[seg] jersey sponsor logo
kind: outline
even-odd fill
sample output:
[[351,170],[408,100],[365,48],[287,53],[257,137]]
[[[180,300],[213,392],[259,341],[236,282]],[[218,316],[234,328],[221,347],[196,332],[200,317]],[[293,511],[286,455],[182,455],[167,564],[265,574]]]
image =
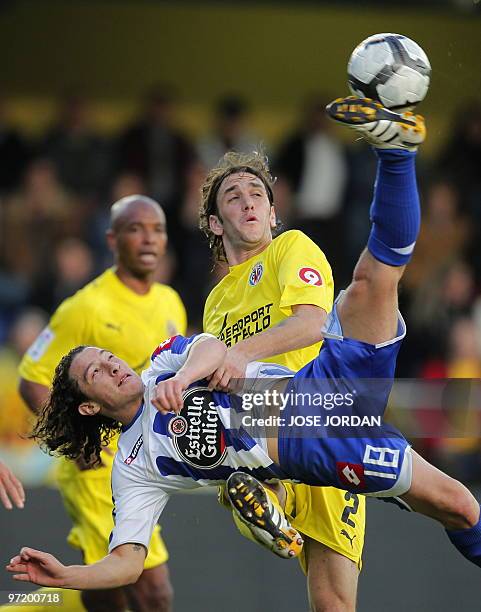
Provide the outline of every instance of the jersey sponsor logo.
[[36,339],[27,351],[27,353],[33,361],[38,361],[43,355],[51,343],[55,336],[53,332],[49,327],[45,327],[43,331],[38,335]]
[[176,335],[165,340],[156,348],[152,354],[151,359],[152,361],[163,351],[171,349],[173,343],[178,336]]
[[218,338],[219,338],[227,327],[227,322],[229,313],[227,312],[224,317],[220,332],[219,331]]
[[217,337],[229,347],[242,340],[262,332],[270,327],[271,323],[271,309],[274,303],[269,303],[254,310],[238,320],[231,325],[227,325],[228,312],[225,316],[220,331]]
[[303,267],[299,269],[298,275],[300,279],[307,284],[315,286],[320,286],[323,284],[322,277],[319,271],[313,268],[309,267]]
[[260,281],[262,277],[263,273],[263,266],[261,262],[257,262],[253,267],[249,277],[249,285],[254,286],[256,286]]
[[130,465],[136,458],[141,448],[143,443],[143,439],[142,434],[137,440],[134,445],[129,455],[124,461],[125,464]]
[[365,488],[364,470],[363,465],[345,462],[336,462],[337,475],[341,483],[350,487],[354,486],[361,488]]
[[203,387],[195,387],[185,392],[183,405],[180,415],[172,418],[167,429],[171,435],[174,448],[183,461],[197,468],[204,469],[212,469],[221,464],[227,453],[222,425],[211,392]]

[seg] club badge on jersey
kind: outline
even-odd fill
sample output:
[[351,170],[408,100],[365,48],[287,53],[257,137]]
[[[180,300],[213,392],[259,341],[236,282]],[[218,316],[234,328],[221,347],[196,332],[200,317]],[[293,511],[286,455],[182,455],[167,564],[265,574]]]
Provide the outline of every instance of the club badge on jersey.
[[254,266],[249,277],[249,285],[254,286],[258,285],[262,277],[263,273],[263,266],[262,262],[257,262]]

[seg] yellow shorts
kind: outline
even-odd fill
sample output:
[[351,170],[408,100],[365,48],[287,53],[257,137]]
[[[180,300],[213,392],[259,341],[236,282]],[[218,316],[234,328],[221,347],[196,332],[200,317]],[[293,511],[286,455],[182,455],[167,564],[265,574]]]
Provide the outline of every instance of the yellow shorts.
[[[361,560],[365,534],[365,522],[366,512],[364,496],[344,491],[331,487],[313,487],[302,484],[294,484],[290,482],[283,482],[287,495],[285,510],[290,519],[292,525],[302,534],[322,544],[355,562],[361,570]],[[299,559],[304,572],[307,572],[307,561],[303,550]]]
[[[110,534],[113,529],[111,483],[111,473],[113,457],[106,456],[103,451],[102,458],[104,465],[96,469],[80,470],[72,460],[62,460],[58,469],[58,477],[59,487],[65,507],[73,523],[68,539],[70,545],[81,550],[86,564],[91,564],[103,558],[108,552],[108,543]],[[157,524],[151,539],[144,567],[148,569],[164,563],[168,560],[168,553],[160,534],[160,529]]]
[[[321,543],[356,563],[361,570],[361,560],[365,534],[365,497],[330,487],[312,487],[302,484],[294,484],[285,480],[283,484],[287,493],[285,508],[285,512],[291,523],[301,534]],[[250,540],[255,541],[248,527],[242,523],[235,512],[233,512],[234,521],[239,531]],[[299,561],[304,572],[307,573],[307,561],[304,549],[299,557]],[[274,492],[266,488],[267,493],[275,505],[280,509],[280,505],[277,497]],[[220,495],[218,499],[222,500],[224,496]]]

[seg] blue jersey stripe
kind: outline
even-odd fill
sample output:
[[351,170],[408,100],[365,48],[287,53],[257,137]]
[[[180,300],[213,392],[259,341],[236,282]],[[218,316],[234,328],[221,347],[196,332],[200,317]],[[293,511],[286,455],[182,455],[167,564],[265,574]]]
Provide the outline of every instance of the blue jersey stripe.
[[252,449],[256,444],[256,442],[244,429],[241,428],[237,429],[224,429],[224,437],[226,445],[233,448],[236,451],[246,450],[247,451]]
[[167,380],[175,376],[175,372],[170,372],[172,373],[167,373],[161,374],[156,378],[155,383],[156,385],[163,381]]
[[170,350],[174,354],[181,354],[185,352],[188,346],[198,335],[198,334],[186,338],[186,337],[178,335],[173,342]]
[[153,431],[159,434],[164,435],[170,437],[170,435],[168,432],[168,426],[171,419],[175,416],[173,413],[167,414],[161,414],[159,411],[154,418],[153,427]]
[[156,460],[156,464],[159,471],[162,476],[181,476],[190,478],[196,481],[201,480],[211,480],[218,481],[226,480],[234,471],[241,471],[251,475],[260,480],[268,480],[274,478],[287,478],[278,465],[273,464],[268,467],[262,467],[250,469],[246,467],[240,467],[236,468],[228,466],[220,465],[211,469],[200,469],[183,462],[164,456],[158,456]]

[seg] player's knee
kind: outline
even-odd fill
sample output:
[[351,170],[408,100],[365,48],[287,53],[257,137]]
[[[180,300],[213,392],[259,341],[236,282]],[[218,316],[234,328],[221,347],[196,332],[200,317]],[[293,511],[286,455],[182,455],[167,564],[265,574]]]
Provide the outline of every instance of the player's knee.
[[460,491],[453,502],[454,513],[457,524],[456,529],[467,529],[472,527],[478,523],[479,519],[479,504],[469,491],[460,483],[459,484]]
[[353,290],[361,297],[367,296],[372,297],[373,291],[385,292],[397,292],[397,287],[404,268],[388,266],[378,261],[367,251],[365,256],[361,258],[354,270],[351,288],[354,284]]
[[310,612],[355,612],[356,606],[351,597],[345,597],[341,594],[333,592],[324,592],[318,593],[313,598],[311,594],[310,608]]
[[447,513],[445,526],[449,529],[455,530],[468,529],[477,524],[479,520],[480,508],[478,503],[471,493],[458,481],[452,479],[450,484],[449,491],[445,496],[444,503]]
[[147,593],[143,593],[139,608],[144,612],[170,612],[173,608],[173,598],[174,594],[172,585],[168,582],[161,585],[157,585]]
[[163,566],[144,571],[138,582],[130,587],[132,596],[135,600],[135,608],[141,612],[170,612],[173,607],[173,602],[174,592],[168,575],[167,568]]

